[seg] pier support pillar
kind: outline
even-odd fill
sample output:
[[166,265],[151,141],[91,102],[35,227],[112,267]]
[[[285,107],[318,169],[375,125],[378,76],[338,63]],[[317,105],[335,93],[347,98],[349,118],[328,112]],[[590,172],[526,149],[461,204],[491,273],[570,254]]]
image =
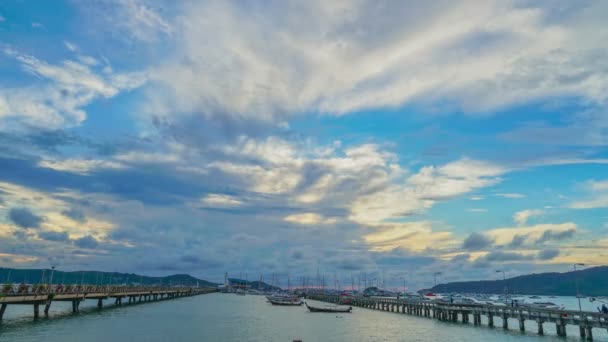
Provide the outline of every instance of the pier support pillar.
[[502,326],[503,324],[503,329],[508,329],[508,316],[505,314],[503,314],[502,319],[503,323]]
[[557,323],[556,321],[556,331],[558,336],[566,336],[566,331],[565,326],[562,322],[558,321]]
[[526,331],[525,330],[525,319],[523,318],[519,318],[519,330],[522,332]]
[[47,300],[46,305],[45,303],[44,315],[48,317],[49,312],[52,301],[51,300]]
[[544,335],[543,325],[543,321],[542,320],[538,320],[537,322],[538,326],[538,334],[540,335]]
[[588,341],[592,341],[593,340],[592,327],[591,325],[587,325],[585,328],[586,334],[586,338]]
[[78,313],[79,311],[79,307],[80,301],[78,300],[72,300],[72,312],[74,313]]
[[493,317],[494,317],[492,313],[489,313],[488,318],[488,326],[490,327],[494,327],[494,322]]
[[462,323],[467,323],[468,319],[468,314],[464,312],[461,313],[462,319]]
[[35,319],[39,318],[39,303],[35,303],[34,306],[34,317]]
[[101,298],[98,299],[97,307],[98,309],[102,309],[103,307],[103,299]]
[[7,305],[8,304],[4,303],[2,305],[1,303],[0,310],[0,320],[2,320],[4,312],[5,312]]

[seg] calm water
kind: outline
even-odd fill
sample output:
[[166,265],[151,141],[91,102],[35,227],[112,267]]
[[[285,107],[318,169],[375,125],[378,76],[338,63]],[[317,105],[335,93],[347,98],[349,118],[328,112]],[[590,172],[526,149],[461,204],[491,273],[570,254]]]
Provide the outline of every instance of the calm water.
[[[305,307],[276,307],[266,303],[263,296],[240,296],[218,293],[161,302],[110,308],[99,311],[94,308],[96,301],[88,301],[80,314],[71,315],[69,303],[53,303],[51,318],[32,320],[32,306],[9,306],[0,329],[0,341],[62,341],[132,341],[291,341],[297,337],[306,342],[311,341],[548,341],[565,340],[554,336],[535,336],[536,327],[530,324],[526,334],[518,333],[516,321],[510,322],[511,330],[506,332],[499,328],[464,326],[460,324],[440,322],[430,319],[353,307],[353,314],[309,313]],[[597,341],[608,341],[607,332],[597,329],[593,332]],[[569,327],[568,340],[579,341],[576,327]],[[555,302],[575,303],[575,298],[551,298]],[[545,333],[554,335],[554,325],[545,324]]]

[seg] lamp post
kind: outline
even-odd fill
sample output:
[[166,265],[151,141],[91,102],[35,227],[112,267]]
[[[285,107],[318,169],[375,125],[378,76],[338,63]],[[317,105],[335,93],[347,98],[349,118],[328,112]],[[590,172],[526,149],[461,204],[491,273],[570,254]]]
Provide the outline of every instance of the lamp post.
[[53,279],[54,271],[56,267],[54,264],[51,268],[50,283],[51,287],[53,284]]
[[507,305],[507,293],[506,278],[504,270],[496,270],[496,273],[501,273],[502,271],[503,277],[504,287],[504,291],[505,305]]
[[[579,310],[579,312],[582,312],[579,289],[579,283],[578,276],[575,274],[576,294],[578,302]],[[576,266],[580,266],[583,267],[586,265],[583,263],[577,263],[573,264],[573,269],[575,273],[577,271]]]
[[441,272],[435,272],[434,275],[434,286],[435,286],[437,285],[436,280],[437,275],[441,275],[443,273]]

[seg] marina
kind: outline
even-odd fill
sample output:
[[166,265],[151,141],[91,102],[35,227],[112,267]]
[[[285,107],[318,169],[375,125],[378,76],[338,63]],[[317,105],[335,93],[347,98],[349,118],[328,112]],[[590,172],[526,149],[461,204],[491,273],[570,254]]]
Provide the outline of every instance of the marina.
[[[436,301],[410,300],[387,298],[350,297],[347,304],[364,308],[418,316],[436,319],[440,321],[470,323],[475,326],[481,325],[483,321],[488,327],[495,327],[498,322],[504,330],[508,330],[510,320],[517,320],[520,333],[526,331],[526,321],[535,322],[539,336],[545,334],[545,324],[554,324],[556,334],[561,337],[567,336],[567,325],[578,327],[580,337],[589,341],[593,340],[594,329],[608,330],[608,315],[597,312],[569,310],[563,310],[532,306],[513,306],[503,305],[452,303],[445,301]],[[316,294],[309,297],[313,299],[326,302],[339,304],[344,303],[344,297],[337,295],[330,295]]]

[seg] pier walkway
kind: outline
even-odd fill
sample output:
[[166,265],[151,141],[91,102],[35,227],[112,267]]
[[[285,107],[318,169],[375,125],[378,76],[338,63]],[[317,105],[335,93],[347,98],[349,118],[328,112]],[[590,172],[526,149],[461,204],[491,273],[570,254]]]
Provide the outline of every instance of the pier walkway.
[[[509,329],[509,319],[517,320],[519,324],[519,330],[523,332],[526,328],[525,321],[533,321],[537,327],[538,334],[544,335],[543,325],[548,323],[555,324],[556,331],[558,336],[566,336],[566,325],[578,326],[580,337],[589,341],[593,340],[593,329],[608,329],[608,315],[596,312],[550,309],[521,306],[505,306],[485,304],[462,304],[434,301],[430,301],[366,297],[348,297],[348,304],[353,306],[425,317],[432,318],[443,321],[467,323],[471,322],[475,325],[481,325],[483,315],[486,326],[495,327],[495,318],[497,318],[504,329]],[[336,295],[311,294],[306,298],[340,304],[345,304],[343,297]]]
[[32,305],[34,318],[38,318],[40,306],[44,306],[44,313],[47,317],[53,301],[72,301],[72,312],[77,313],[81,302],[85,300],[97,300],[97,306],[100,310],[104,305],[104,300],[114,299],[114,305],[122,305],[124,300],[128,303],[139,303],[197,295],[218,291],[213,288],[183,287],[141,286],[116,286],[110,285],[106,286],[84,285],[31,285],[23,284],[15,286],[4,285],[0,293],[0,321],[9,305]]

